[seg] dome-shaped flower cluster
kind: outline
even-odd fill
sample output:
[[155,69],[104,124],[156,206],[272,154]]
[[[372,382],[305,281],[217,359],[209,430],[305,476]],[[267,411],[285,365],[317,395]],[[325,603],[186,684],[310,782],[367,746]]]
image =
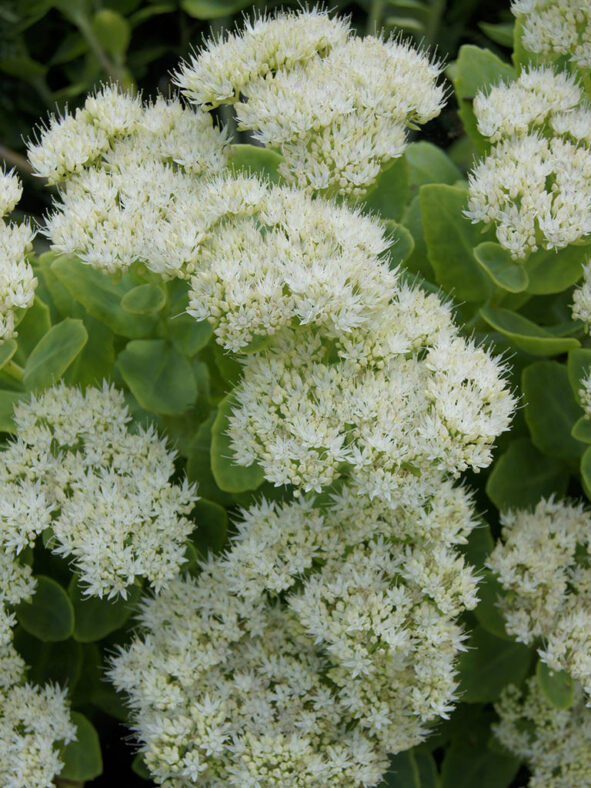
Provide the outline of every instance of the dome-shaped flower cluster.
[[550,500],[542,500],[533,511],[520,510],[502,515],[502,538],[489,557],[487,564],[497,575],[507,594],[500,602],[508,632],[524,643],[540,642],[539,655],[553,670],[565,670],[584,686],[587,693],[591,694],[591,569],[587,563],[591,539],[591,518],[581,505],[577,506]]
[[316,193],[360,195],[368,190],[384,165],[401,155],[405,146],[406,129],[409,125],[426,123],[440,113],[444,100],[444,89],[436,83],[442,67],[409,45],[397,40],[384,41],[374,37],[357,38],[343,21],[315,10],[296,14],[285,13],[272,21],[262,18],[247,26],[242,34],[231,34],[224,40],[211,42],[182,68],[177,76],[177,83],[193,103],[207,107],[234,104],[239,128],[253,131],[255,138],[266,146],[279,149],[283,157],[280,172],[290,184]]
[[574,702],[569,709],[557,710],[544,695],[534,676],[526,682],[524,692],[512,684],[505,688],[495,708],[500,717],[500,722],[494,726],[495,735],[507,749],[526,762],[531,772],[528,788],[589,788],[591,784],[591,711],[585,704],[584,695],[580,687],[576,686]]
[[554,59],[559,56],[568,56],[570,60],[580,68],[591,68],[591,9],[587,0],[513,0],[511,7],[512,12],[522,24],[522,43],[525,49],[544,58]]
[[0,487],[0,547],[17,555],[25,546],[33,544],[37,536],[49,529],[48,545],[58,554],[71,558],[89,594],[100,596],[126,595],[126,588],[138,578],[146,577],[157,590],[176,575],[185,558],[185,541],[195,525],[187,517],[196,499],[193,488],[186,483],[172,485],[170,478],[174,472],[174,455],[151,427],[131,433],[126,426],[130,419],[121,393],[105,385],[102,390],[89,388],[84,392],[59,384],[15,406],[16,436],[1,452]]
[[472,221],[494,223],[498,240],[518,261],[540,248],[557,249],[587,238],[591,233],[591,110],[585,102],[583,92],[576,79],[565,72],[556,72],[550,67],[525,69],[511,84],[501,83],[475,97],[474,106],[479,131],[494,143],[491,152],[479,162],[470,174],[468,207],[465,213]]
[[0,553],[0,784],[4,786],[26,786],[30,788],[47,788],[63,766],[60,752],[63,745],[75,738],[75,728],[70,719],[65,689],[50,684],[40,687],[25,682],[25,663],[14,647],[12,629],[16,621],[9,608],[32,596],[36,584],[29,566],[18,561],[12,553],[2,549]]
[[325,507],[318,508],[312,498],[281,504],[262,502],[242,512],[237,535],[226,555],[204,564],[197,580],[178,580],[144,606],[141,618],[145,633],[116,658],[111,673],[117,687],[129,693],[147,764],[159,780],[173,778],[199,785],[250,785],[307,787],[376,785],[387,767],[386,754],[411,747],[425,737],[429,722],[451,711],[457,684],[453,665],[464,636],[454,618],[461,610],[475,606],[476,577],[452,548],[474,528],[469,497],[460,488],[446,487],[421,516],[398,514],[347,486]]
[[3,218],[13,210],[21,197],[22,189],[19,179],[11,172],[0,172],[0,343],[15,336],[18,318],[33,302],[37,280],[30,265],[26,260],[26,255],[31,250],[34,233],[29,225],[25,223],[17,224],[8,222]]

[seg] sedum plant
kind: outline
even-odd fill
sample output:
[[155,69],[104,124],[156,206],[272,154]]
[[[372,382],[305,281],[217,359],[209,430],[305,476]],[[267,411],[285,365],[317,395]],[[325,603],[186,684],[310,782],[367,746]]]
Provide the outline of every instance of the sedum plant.
[[[144,99],[110,82],[88,96],[79,108],[50,117],[27,144],[30,166],[53,190],[53,204],[34,237],[32,222],[1,223],[0,446],[0,776],[10,788],[45,788],[89,781],[101,774],[105,715],[128,725],[135,774],[164,786],[457,788],[468,774],[482,774],[486,786],[591,784],[583,752],[589,687],[588,513],[581,498],[590,494],[588,308],[589,98],[582,11],[575,1],[559,4],[564,26],[580,32],[567,47],[549,40],[546,5],[516,2],[514,66],[469,45],[447,69],[475,160],[467,178],[442,150],[413,136],[441,111],[448,95],[440,63],[399,37],[357,36],[348,21],[317,9],[261,16],[204,44],[174,75],[180,95]],[[14,173],[2,173],[1,211],[10,214],[22,191]],[[231,117],[254,144],[237,143],[219,119]]]

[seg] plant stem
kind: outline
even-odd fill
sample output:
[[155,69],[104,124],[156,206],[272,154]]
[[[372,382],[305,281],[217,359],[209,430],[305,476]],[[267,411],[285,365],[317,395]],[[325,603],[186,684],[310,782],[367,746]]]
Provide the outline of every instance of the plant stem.
[[380,31],[385,0],[372,0],[367,22],[366,31],[367,35],[377,35]]
[[18,365],[15,361],[10,361],[2,367],[2,371],[6,373],[15,379],[20,382],[23,380],[24,374],[24,368]]
[[0,157],[10,168],[14,167],[15,168],[24,174],[29,175],[33,175],[33,168],[26,158],[21,154],[1,144],[0,145]]
[[95,34],[89,19],[85,15],[77,14],[72,17],[105,72],[114,83],[118,83],[121,87],[131,90],[135,90],[135,85],[124,68],[120,66],[112,60],[103,49],[98,39]]
[[430,9],[426,30],[426,37],[431,44],[436,44],[439,34],[439,30],[442,18],[446,5],[446,0],[431,0]]

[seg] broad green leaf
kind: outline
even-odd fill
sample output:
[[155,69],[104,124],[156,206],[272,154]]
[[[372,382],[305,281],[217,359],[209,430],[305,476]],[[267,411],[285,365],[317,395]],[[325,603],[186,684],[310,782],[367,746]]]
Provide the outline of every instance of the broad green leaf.
[[578,419],[571,430],[571,434],[573,438],[584,443],[591,443],[591,419],[585,416]]
[[197,395],[197,388],[190,364],[171,344],[161,338],[152,340],[136,340],[129,342],[124,350],[118,355],[117,366],[123,378],[140,405],[150,412],[171,415],[179,414],[185,411],[195,402]]
[[72,635],[74,627],[74,610],[66,591],[54,579],[41,575],[36,576],[37,583],[35,591],[30,602],[21,602],[18,606],[16,612],[18,621],[26,631],[45,642],[50,642],[66,640]]
[[35,297],[33,305],[27,310],[18,326],[18,349],[15,355],[15,361],[20,364],[24,364],[26,358],[44,337],[51,328],[50,309],[37,295]]
[[517,757],[492,751],[483,742],[476,746],[472,746],[459,738],[448,748],[443,759],[441,775],[441,788],[508,788],[512,782],[519,768],[520,762]]
[[83,715],[73,710],[71,714],[72,721],[76,727],[76,739],[65,747],[61,756],[64,766],[59,775],[60,781],[65,780],[82,783],[98,777],[103,772],[103,765],[99,738],[96,730],[90,721]]
[[513,260],[508,251],[498,244],[493,242],[484,242],[475,247],[474,256],[496,286],[513,293],[517,293],[526,290],[528,283],[528,276],[524,268]]
[[44,77],[48,67],[24,54],[9,56],[0,58],[0,71],[28,82],[34,82]]
[[591,348],[577,348],[569,352],[567,364],[568,378],[574,395],[577,402],[582,406],[583,402],[581,395],[584,380],[591,376]]
[[505,63],[488,49],[484,49],[471,45],[465,45],[460,48],[458,57],[452,78],[459,109],[458,113],[463,122],[465,131],[481,152],[485,151],[489,145],[488,140],[479,133],[475,116],[472,107],[473,100],[478,92],[501,81],[512,81],[515,77],[514,69],[510,65]]
[[410,196],[408,178],[408,166],[404,157],[399,157],[382,170],[375,183],[370,189],[364,200],[366,205],[371,211],[375,211],[384,219],[392,219],[399,222]]
[[526,367],[522,374],[522,388],[525,404],[525,418],[528,425],[532,441],[538,449],[549,456],[567,460],[580,456],[584,447],[570,435],[574,425],[582,414],[570,386],[566,366],[553,361],[541,361]]
[[428,753],[417,751],[414,752],[415,761],[419,774],[420,788],[440,788],[440,780],[435,761],[432,755]]
[[194,437],[190,448],[186,471],[188,480],[198,482],[198,494],[223,506],[228,506],[232,504],[232,499],[230,495],[219,488],[215,481],[211,467],[211,455],[210,450],[212,437],[211,433],[212,427],[217,415],[217,411],[213,411],[204,422],[200,424]]
[[512,442],[506,452],[498,458],[487,481],[486,490],[488,496],[499,510],[534,507],[542,497],[548,497],[555,493],[558,497],[565,493],[569,477],[568,469],[564,462],[544,455],[525,437]]
[[168,337],[178,351],[189,358],[193,357],[199,350],[206,346],[213,334],[211,326],[207,321],[197,321],[189,314],[182,313],[167,318],[166,323],[166,329]]
[[494,574],[489,570],[484,570],[481,575],[478,590],[479,603],[475,609],[474,613],[479,623],[485,630],[498,637],[505,639],[510,639],[506,631],[504,617],[498,605],[499,600],[504,594],[503,588]]
[[429,259],[433,267],[437,282],[449,293],[459,300],[474,302],[485,301],[495,288],[489,278],[475,259],[473,249],[482,239],[482,232],[462,214],[466,204],[466,192],[463,188],[440,184],[428,184],[420,187],[420,202],[425,239],[427,246]]
[[574,682],[571,676],[563,670],[557,671],[552,670],[549,666],[540,659],[537,664],[536,669],[536,678],[541,690],[550,703],[557,709],[567,709],[574,703]]
[[241,10],[250,4],[250,0],[181,0],[181,7],[189,16],[206,20],[219,18],[232,15]]
[[481,567],[488,556],[494,547],[494,541],[492,537],[489,525],[484,522],[480,522],[472,531],[468,537],[467,543],[459,548],[469,562],[472,566]]
[[557,336],[549,329],[536,324],[521,315],[504,308],[483,307],[480,311],[481,316],[491,326],[505,336],[509,338],[514,346],[533,355],[544,356],[557,355],[571,350],[580,347],[580,342],[572,337]]
[[563,291],[575,284],[581,277],[583,273],[583,266],[589,255],[588,250],[583,246],[575,246],[571,245],[561,250],[540,250],[532,254],[525,263],[525,270],[528,275],[529,282],[526,291],[535,295],[542,295],[558,293]]
[[392,245],[388,250],[390,268],[394,268],[405,263],[412,253],[414,249],[414,241],[410,232],[402,225],[397,223],[392,220],[386,220],[385,224],[388,230],[388,234],[392,241]]
[[128,312],[135,314],[150,314],[158,312],[165,306],[166,300],[166,294],[163,288],[155,284],[147,283],[138,286],[127,292],[121,299],[121,306]]
[[[154,5],[143,7],[133,14],[128,19],[129,23],[134,27],[141,24],[152,16],[174,12],[177,8],[176,2],[172,3],[159,3]],[[167,52],[167,47],[163,47],[163,53]]]
[[233,462],[233,454],[230,444],[230,440],[226,433],[229,417],[232,411],[233,404],[231,395],[227,395],[221,402],[212,429],[211,456],[211,469],[216,482],[221,490],[232,493],[236,493],[256,489],[264,480],[263,470],[255,463],[245,468]]
[[228,516],[225,508],[217,503],[201,498],[195,505],[194,512],[197,524],[197,530],[195,535],[195,539],[201,551],[207,550],[208,551],[218,552],[223,546],[226,540],[228,525]]
[[152,776],[146,765],[142,754],[138,753],[133,760],[131,766],[133,772],[138,775],[141,779],[152,781]]
[[494,701],[498,699],[502,689],[509,683],[520,684],[526,675],[532,659],[532,650],[522,644],[496,637],[481,627],[477,627],[472,632],[466,644],[467,651],[461,654],[458,663],[460,683],[459,693],[462,700],[469,703]]
[[119,597],[115,599],[100,599],[96,597],[85,596],[77,580],[73,576],[68,590],[75,614],[75,623],[73,635],[76,641],[86,643],[100,640],[112,632],[122,627],[132,614],[141,595],[141,588],[135,584],[129,587],[126,600]]
[[0,341],[0,369],[4,366],[11,360],[15,353],[17,349],[17,345],[16,341],[12,339],[7,339],[9,340]]
[[482,30],[490,39],[504,47],[512,49],[513,48],[514,26],[514,22],[493,24],[484,22],[480,22],[479,26]]
[[14,633],[14,645],[27,664],[27,679],[36,684],[40,685],[50,682],[66,686],[72,692],[80,677],[83,657],[81,645],[71,638],[65,641],[44,643],[27,632],[22,627],[17,626]]
[[72,295],[52,270],[52,263],[62,255],[54,252],[47,252],[40,255],[37,260],[42,279],[56,309],[62,318],[67,317],[82,317],[85,311],[82,306]]
[[67,318],[51,328],[34,349],[27,360],[24,373],[23,383],[28,390],[35,390],[44,388],[56,382],[78,355],[88,340],[88,334],[82,320]]
[[281,179],[278,168],[283,159],[281,155],[272,150],[248,144],[234,144],[230,146],[229,165],[234,173],[254,174],[267,179],[273,183],[278,183]]
[[433,269],[428,258],[427,247],[425,240],[421,213],[420,198],[418,193],[406,208],[402,217],[401,222],[412,234],[414,245],[414,250],[405,262],[405,269],[413,273],[418,274],[431,282],[435,280]]
[[114,278],[66,256],[60,256],[53,262],[51,269],[60,282],[64,285],[73,297],[80,302],[91,315],[107,324],[116,334],[133,339],[144,337],[153,330],[157,317],[153,315],[134,315],[121,308],[121,300],[126,293],[139,283],[131,273],[124,274],[116,283]]
[[422,185],[432,183],[441,183],[451,185],[462,179],[462,174],[458,168],[449,158],[442,149],[428,142],[420,141],[408,145],[405,152],[405,156],[408,167],[408,182],[411,190],[417,190]]
[[13,416],[13,405],[24,397],[24,393],[2,390],[0,390],[0,432],[14,432],[15,426]]
[[214,362],[223,380],[232,387],[236,385],[242,374],[243,369],[242,365],[235,355],[222,348],[218,343],[213,343],[213,352]]
[[412,750],[407,750],[390,757],[390,765],[387,773],[379,788],[422,788],[420,780],[420,774],[415,759],[414,754]]
[[583,486],[587,497],[591,499],[591,445],[584,453],[581,459],[580,468]]
[[107,8],[103,8],[96,13],[92,21],[92,27],[95,35],[104,51],[120,63],[124,62],[126,52],[131,38],[131,29],[127,20],[118,12]]
[[111,379],[115,357],[114,336],[110,329],[102,322],[86,313],[83,319],[88,335],[88,340],[74,361],[65,372],[63,378],[67,385],[101,385],[102,381]]

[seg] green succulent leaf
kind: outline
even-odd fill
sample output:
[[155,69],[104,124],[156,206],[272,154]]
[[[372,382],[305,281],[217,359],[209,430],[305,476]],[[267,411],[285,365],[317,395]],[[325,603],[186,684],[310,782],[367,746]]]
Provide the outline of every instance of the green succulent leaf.
[[16,613],[18,621],[25,630],[42,641],[47,642],[62,641],[68,639],[74,632],[74,609],[68,595],[61,585],[51,578],[43,575],[38,575],[36,588],[31,600],[21,602],[17,608]]
[[72,711],[72,721],[76,727],[76,739],[68,744],[64,749],[61,756],[64,764],[59,776],[61,781],[65,780],[78,783],[89,781],[99,776],[103,770],[103,764],[99,738],[96,730],[90,721],[79,712]]
[[462,214],[466,203],[466,192],[463,188],[441,184],[429,184],[420,187],[420,202],[424,235],[428,251],[428,255],[438,283],[455,298],[471,302],[483,302],[494,292],[494,286],[489,277],[476,260],[473,251],[482,238],[481,231]]
[[141,588],[135,584],[129,587],[126,600],[120,597],[113,599],[100,599],[96,597],[85,596],[76,578],[73,577],[68,590],[75,614],[75,623],[73,636],[77,642],[86,643],[100,640],[123,626],[132,614],[141,595]]
[[498,244],[493,242],[485,242],[478,245],[474,250],[474,257],[482,267],[495,285],[509,292],[516,293],[522,292],[527,289],[529,281],[527,273],[523,267],[514,261],[508,251]]
[[82,320],[67,318],[51,328],[42,338],[31,353],[26,363],[24,372],[23,383],[28,390],[37,390],[45,388],[56,382],[79,354],[88,340],[88,334]]
[[144,337],[153,330],[157,318],[153,315],[134,315],[122,308],[121,301],[128,291],[137,286],[138,280],[131,274],[124,274],[118,281],[106,274],[67,256],[60,256],[51,264],[51,271],[74,298],[81,303],[92,316],[105,323],[116,334],[133,339]]
[[128,343],[125,349],[118,355],[117,366],[125,382],[141,406],[149,412],[167,415],[174,415],[182,413],[192,406],[197,397],[197,387],[190,363],[169,343],[161,338],[152,340],[134,340]]
[[580,343],[575,337],[568,337],[558,336],[549,329],[538,325],[517,313],[501,307],[483,307],[480,311],[480,315],[491,327],[508,338],[515,347],[537,356],[551,356],[560,354],[571,350],[580,347]]
[[281,155],[270,149],[247,144],[234,144],[230,147],[229,160],[230,169],[235,173],[252,174],[257,175],[273,183],[278,183],[281,179],[278,169],[283,159]]
[[240,466],[233,461],[233,454],[227,434],[229,419],[233,406],[232,396],[230,394],[221,401],[212,429],[211,454],[211,467],[215,481],[221,490],[232,493],[237,493],[256,489],[264,480],[263,470],[255,463],[247,467]]
[[522,374],[522,388],[525,404],[525,417],[534,445],[541,451],[549,456],[566,460],[580,456],[585,448],[571,434],[574,425],[583,414],[576,401],[569,382],[567,370],[564,365],[554,361],[541,361],[526,367]]
[[545,662],[539,660],[536,667],[536,678],[541,690],[550,703],[557,709],[563,710],[568,708],[574,703],[574,682],[571,676],[563,670],[557,671],[552,670]]
[[405,206],[410,196],[408,166],[404,157],[399,157],[383,169],[365,198],[365,203],[369,210],[377,212],[382,218],[398,221],[401,219]]
[[568,468],[563,461],[544,455],[526,438],[519,438],[511,443],[506,452],[498,458],[487,481],[486,490],[488,496],[499,510],[515,509],[535,506],[542,497],[548,497],[554,494],[560,496],[565,493],[569,477]]
[[135,314],[151,314],[159,312],[166,305],[166,294],[163,288],[155,284],[148,283],[138,286],[125,293],[121,300],[121,306],[128,312]]
[[503,688],[510,683],[520,684],[527,674],[532,658],[532,650],[522,644],[497,637],[481,627],[477,627],[472,632],[466,644],[467,650],[461,655],[458,663],[460,682],[459,692],[463,701],[468,703],[491,702],[498,699]]

